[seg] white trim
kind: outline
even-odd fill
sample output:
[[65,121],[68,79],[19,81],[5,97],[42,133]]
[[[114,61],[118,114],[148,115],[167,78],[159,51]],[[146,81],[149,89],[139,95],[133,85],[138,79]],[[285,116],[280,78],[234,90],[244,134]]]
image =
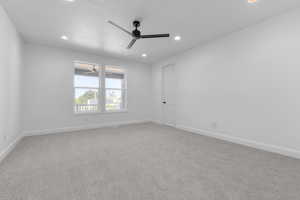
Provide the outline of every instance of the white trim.
[[[152,123],[160,125],[166,125],[161,122],[162,121],[156,120],[151,120]],[[173,125],[172,127],[174,127]],[[176,127],[175,126],[175,128],[176,128]]]
[[98,87],[80,87],[74,86],[74,89],[88,89],[99,90],[100,87],[96,88]]
[[[283,155],[295,158],[300,159],[300,151],[284,147],[277,146],[244,139],[236,137],[229,136],[224,134],[225,133],[220,133],[208,130],[192,128],[190,127],[180,125],[172,126],[173,127],[182,130],[202,135],[219,139],[226,141],[243,145],[258,149]],[[30,136],[39,135],[52,134],[66,132],[95,129],[100,128],[107,127],[111,127],[125,125],[136,124],[150,122],[150,121],[157,124],[163,124],[159,121],[153,120],[134,120],[136,121],[131,121],[115,123],[110,123],[99,125],[92,125],[77,127],[70,127],[64,128],[50,129],[31,131],[27,131],[22,134],[25,136]],[[9,145],[0,153],[0,164],[4,159],[15,147],[21,140],[24,136],[19,136]]]
[[98,94],[98,98],[100,107],[100,112],[104,112],[105,110],[105,67],[106,69],[105,65],[101,65],[101,67],[99,73],[99,80],[100,90]]
[[105,111],[101,113],[106,114],[120,113],[126,113],[130,112],[126,109],[120,109],[122,110],[117,110]]
[[99,124],[94,124],[81,126],[73,127],[67,127],[51,129],[38,130],[30,131],[25,131],[24,130],[23,135],[26,136],[44,135],[51,134],[67,132],[80,131],[85,130],[89,130],[107,127],[114,127],[118,126],[134,124],[138,124],[142,123],[151,122],[148,120],[132,120],[134,121],[115,122],[111,123]]
[[295,158],[300,159],[300,151],[295,150],[290,148],[268,144],[263,143],[245,139],[237,137],[230,136],[225,133],[216,132],[208,130],[202,129],[198,129],[185,126],[181,125],[173,126],[175,128],[194,133],[202,135],[219,139],[246,146],[262,150],[287,156]]
[[126,113],[130,112],[127,110],[116,110],[114,111],[107,111],[99,112],[101,111],[91,112],[85,112],[79,113],[81,112],[73,114],[76,116],[79,115],[77,116],[86,115],[91,115],[95,114],[93,115],[111,114]]
[[11,143],[1,152],[0,153],[0,163],[6,158],[4,157],[8,157],[7,156],[15,147],[21,140],[23,137],[24,136],[19,136]]
[[176,128],[176,124],[167,123],[163,123],[163,125],[167,126],[174,127]]

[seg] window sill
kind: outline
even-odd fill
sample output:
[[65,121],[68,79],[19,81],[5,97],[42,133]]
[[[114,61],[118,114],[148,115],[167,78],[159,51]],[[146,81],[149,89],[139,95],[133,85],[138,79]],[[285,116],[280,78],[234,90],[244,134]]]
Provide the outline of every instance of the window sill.
[[93,112],[79,113],[75,113],[73,114],[77,116],[86,115],[95,115],[108,114],[112,114],[116,113],[114,114],[121,113],[128,113],[128,110],[118,110],[116,111],[111,111],[97,112]]

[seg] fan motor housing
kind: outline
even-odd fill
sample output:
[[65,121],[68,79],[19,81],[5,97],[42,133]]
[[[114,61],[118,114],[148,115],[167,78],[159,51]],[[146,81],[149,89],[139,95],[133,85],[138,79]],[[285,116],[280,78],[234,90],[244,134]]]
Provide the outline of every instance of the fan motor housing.
[[137,30],[133,30],[132,33],[134,37],[139,38],[140,38],[141,34],[141,32],[140,31],[136,29]]

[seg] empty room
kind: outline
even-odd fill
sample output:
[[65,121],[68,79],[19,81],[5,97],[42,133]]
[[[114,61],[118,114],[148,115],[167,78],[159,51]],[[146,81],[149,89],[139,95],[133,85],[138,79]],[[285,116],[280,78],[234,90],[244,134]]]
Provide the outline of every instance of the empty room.
[[0,0],[0,200],[300,200],[300,0],[290,0],[126,0]]

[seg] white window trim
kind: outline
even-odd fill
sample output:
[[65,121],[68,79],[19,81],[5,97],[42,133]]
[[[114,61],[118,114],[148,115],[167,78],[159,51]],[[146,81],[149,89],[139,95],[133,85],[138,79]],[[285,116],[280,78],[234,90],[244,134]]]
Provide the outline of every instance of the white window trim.
[[[73,64],[73,69],[76,63],[82,63],[86,64],[99,66],[99,88],[94,87],[75,87],[74,84],[74,80],[75,78],[74,73],[74,69],[73,72],[73,83],[72,81],[73,87],[73,96],[72,101],[73,99],[73,105],[72,109],[74,114],[77,115],[87,115],[104,114],[125,113],[129,112],[128,111],[128,100],[127,75],[127,71],[124,67],[116,66],[115,67],[122,70],[124,75],[124,88],[119,89],[115,88],[105,88],[105,67],[108,66],[114,66],[112,65],[101,64],[87,62],[83,61],[74,61]],[[76,104],[74,100],[76,88],[91,89],[96,89],[99,91],[98,94],[98,102],[99,108],[98,106],[98,111],[92,112],[75,112],[74,108]],[[107,89],[118,90],[120,90],[125,91],[123,99],[124,109],[107,111],[108,110],[105,110],[106,103],[105,92]]]

